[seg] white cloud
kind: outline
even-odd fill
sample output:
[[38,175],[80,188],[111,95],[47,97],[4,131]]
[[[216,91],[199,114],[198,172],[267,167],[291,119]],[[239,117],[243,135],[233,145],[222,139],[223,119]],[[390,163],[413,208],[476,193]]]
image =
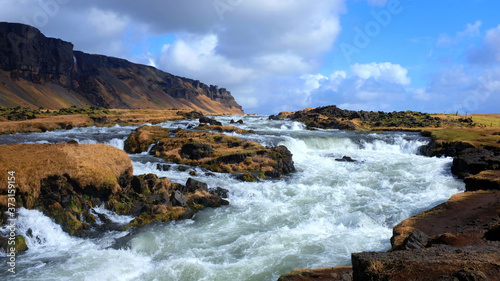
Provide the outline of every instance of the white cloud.
[[230,61],[214,52],[217,45],[217,36],[213,34],[202,36],[188,36],[178,39],[172,44],[168,44],[163,46],[161,55],[158,64],[161,68],[177,75],[184,76],[203,81],[220,85],[236,83],[240,83],[252,77],[252,70],[247,68],[239,67],[234,66]]
[[351,72],[355,75],[365,80],[372,78],[380,82],[380,81],[398,84],[403,85],[407,85],[411,83],[411,78],[407,77],[408,71],[399,64],[394,64],[387,62],[383,63],[355,64],[350,67]]
[[127,19],[112,11],[106,11],[95,8],[91,8],[87,13],[87,18],[88,22],[92,25],[93,29],[100,35],[107,36],[115,34],[124,32],[126,27],[128,23]]
[[430,101],[432,97],[432,95],[426,92],[426,89],[422,88],[417,88],[419,89],[415,89],[411,92],[413,92],[413,98],[420,101]]
[[461,32],[458,32],[457,35],[459,37],[465,37],[467,36],[472,37],[476,37],[480,36],[480,27],[482,26],[482,22],[478,20],[473,24],[467,24],[465,30]]
[[480,36],[480,29],[482,25],[482,22],[478,20],[473,24],[468,23],[463,31],[461,31],[457,32],[455,36],[451,36],[445,33],[440,34],[436,43],[436,46],[441,47],[449,47],[457,44],[463,40],[464,38],[471,37],[476,37]]

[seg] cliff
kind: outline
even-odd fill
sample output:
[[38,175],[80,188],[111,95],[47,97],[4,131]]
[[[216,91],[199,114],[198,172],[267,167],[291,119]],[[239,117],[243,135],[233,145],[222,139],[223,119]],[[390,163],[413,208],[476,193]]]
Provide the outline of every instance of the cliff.
[[176,76],[159,70],[153,67],[132,63],[122,59],[98,55],[87,54],[73,49],[73,44],[59,39],[47,38],[37,29],[27,25],[12,23],[0,23],[0,94],[0,106],[12,107],[19,106],[36,108],[40,107],[55,109],[72,106],[95,106],[128,109],[136,108],[165,109],[192,109],[215,114],[243,114],[242,107],[236,103],[230,92],[217,86],[204,84],[199,81]]

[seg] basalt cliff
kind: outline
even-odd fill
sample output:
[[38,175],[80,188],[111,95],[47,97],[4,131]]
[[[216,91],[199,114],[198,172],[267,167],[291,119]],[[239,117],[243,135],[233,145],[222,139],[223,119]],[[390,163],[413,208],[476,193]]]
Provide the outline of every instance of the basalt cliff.
[[211,114],[243,114],[242,108],[234,99],[230,92],[217,86],[204,84],[197,80],[180,77],[161,71],[153,67],[132,63],[127,60],[99,55],[93,55],[73,50],[73,44],[60,39],[48,38],[37,29],[27,25],[2,22],[0,28],[0,106],[11,107],[19,106],[23,107],[57,109],[72,106],[92,106],[122,109],[192,109]]

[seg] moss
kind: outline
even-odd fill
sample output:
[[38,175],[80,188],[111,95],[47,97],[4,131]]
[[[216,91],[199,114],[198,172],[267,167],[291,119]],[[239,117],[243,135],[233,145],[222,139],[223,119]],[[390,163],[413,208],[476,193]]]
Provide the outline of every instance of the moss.
[[28,248],[24,237],[20,235],[17,235],[15,238],[15,248],[17,252],[20,252],[28,250]]
[[135,228],[144,226],[149,224],[155,221],[162,222],[168,222],[179,219],[182,214],[186,211],[186,208],[178,207],[168,207],[168,211],[164,214],[154,214],[156,215],[151,214],[143,213],[137,217],[125,226],[125,231],[131,228]]
[[246,172],[242,174],[239,178],[241,180],[247,182],[257,182],[258,180],[253,174],[249,172]]

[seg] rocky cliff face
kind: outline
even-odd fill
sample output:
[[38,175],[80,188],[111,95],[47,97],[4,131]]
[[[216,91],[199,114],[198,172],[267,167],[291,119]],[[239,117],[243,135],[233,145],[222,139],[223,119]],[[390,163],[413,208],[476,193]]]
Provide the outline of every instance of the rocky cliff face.
[[19,106],[54,108],[73,106],[101,106],[109,108],[193,109],[211,113],[220,113],[239,114],[243,113],[242,109],[226,89],[204,84],[199,81],[175,76],[149,66],[135,64],[122,59],[98,55],[92,55],[73,50],[73,44],[58,39],[47,38],[36,28],[22,24],[0,23],[0,102],[0,106]]

